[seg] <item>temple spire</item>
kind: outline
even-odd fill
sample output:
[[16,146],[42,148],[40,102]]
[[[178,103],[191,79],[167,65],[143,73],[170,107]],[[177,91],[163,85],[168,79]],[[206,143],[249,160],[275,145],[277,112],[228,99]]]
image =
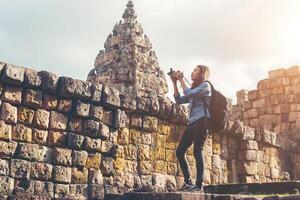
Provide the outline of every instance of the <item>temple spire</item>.
[[124,12],[123,17],[123,18],[126,24],[127,23],[133,22],[135,21],[137,17],[134,7],[133,1],[131,0],[129,0],[127,4],[127,7]]

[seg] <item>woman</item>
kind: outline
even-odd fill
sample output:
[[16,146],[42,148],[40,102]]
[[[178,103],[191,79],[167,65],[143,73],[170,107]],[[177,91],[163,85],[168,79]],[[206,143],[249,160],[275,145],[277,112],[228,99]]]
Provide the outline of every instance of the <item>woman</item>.
[[[179,142],[176,152],[177,157],[184,176],[184,182],[183,186],[178,190],[183,191],[192,191],[203,192],[203,174],[204,170],[203,147],[209,130],[208,127],[209,120],[211,116],[207,107],[210,105],[210,98],[212,94],[210,84],[206,81],[209,77],[209,67],[202,65],[198,65],[193,71],[191,75],[192,83],[191,89],[187,87],[183,79],[183,73],[179,71],[175,72],[171,77],[174,87],[174,96],[176,103],[180,104],[189,103],[189,118],[188,125],[185,130]],[[194,156],[196,161],[197,175],[196,184],[193,186],[190,176],[189,168],[185,156],[187,150],[192,144],[194,142]],[[183,90],[184,95],[182,96],[178,93],[177,81],[180,83]]]

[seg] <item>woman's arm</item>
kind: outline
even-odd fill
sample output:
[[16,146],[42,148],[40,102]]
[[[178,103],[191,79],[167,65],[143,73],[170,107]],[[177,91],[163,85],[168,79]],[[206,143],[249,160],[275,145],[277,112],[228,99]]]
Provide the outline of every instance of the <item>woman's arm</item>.
[[177,104],[181,104],[188,103],[189,101],[188,97],[184,96],[181,96],[179,93],[177,83],[177,79],[173,81],[173,79],[172,79],[174,90],[174,97],[175,101]]

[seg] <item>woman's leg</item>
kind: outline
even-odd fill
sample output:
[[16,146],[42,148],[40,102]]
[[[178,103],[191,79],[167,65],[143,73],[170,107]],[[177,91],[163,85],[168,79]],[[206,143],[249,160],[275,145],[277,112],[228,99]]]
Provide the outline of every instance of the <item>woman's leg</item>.
[[194,155],[196,162],[197,176],[196,185],[199,187],[203,185],[204,163],[204,159],[203,152],[204,152],[203,147],[208,134],[208,130],[207,125],[204,118],[201,118],[195,125],[194,132]]
[[189,124],[185,130],[179,142],[179,144],[176,151],[176,155],[178,159],[180,166],[184,176],[184,181],[189,184],[191,183],[190,174],[188,164],[185,156],[186,152],[186,150],[190,147],[194,140],[193,131],[190,125]]

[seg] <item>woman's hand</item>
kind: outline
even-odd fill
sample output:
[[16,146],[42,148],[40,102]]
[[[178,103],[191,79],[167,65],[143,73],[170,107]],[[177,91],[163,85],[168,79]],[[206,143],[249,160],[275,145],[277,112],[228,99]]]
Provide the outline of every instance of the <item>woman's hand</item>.
[[176,84],[177,80],[176,74],[171,74],[170,76],[173,83],[174,84]]
[[175,73],[175,75],[178,81],[179,79],[179,81],[182,80],[183,80],[183,76],[184,78],[183,73],[184,72],[178,71]]

